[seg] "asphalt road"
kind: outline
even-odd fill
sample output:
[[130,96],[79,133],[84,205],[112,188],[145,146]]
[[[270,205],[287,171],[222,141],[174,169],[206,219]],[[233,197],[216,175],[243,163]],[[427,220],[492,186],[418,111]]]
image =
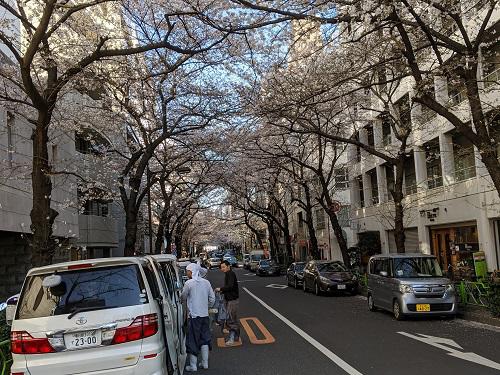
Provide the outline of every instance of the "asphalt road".
[[[206,374],[244,375],[248,374],[277,375],[303,374],[334,375],[432,375],[481,375],[500,374],[500,329],[461,320],[422,319],[397,322],[390,313],[368,311],[365,298],[358,296],[318,296],[288,287],[283,289],[267,287],[271,284],[286,286],[284,277],[262,277],[255,276],[242,269],[236,269],[240,284],[240,318],[256,317],[275,339],[275,343],[258,345],[252,344],[246,332],[242,329],[242,347],[219,348],[215,341],[210,360],[210,369],[202,372]],[[214,288],[223,284],[223,274],[218,270],[209,271],[209,278]],[[258,339],[264,338],[256,326],[250,324]],[[223,337],[219,327],[214,328],[214,337]]]

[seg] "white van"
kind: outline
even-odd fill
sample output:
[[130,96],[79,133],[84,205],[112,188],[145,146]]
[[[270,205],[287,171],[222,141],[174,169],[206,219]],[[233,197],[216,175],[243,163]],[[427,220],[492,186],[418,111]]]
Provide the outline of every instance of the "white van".
[[11,373],[31,375],[97,374],[102,375],[118,374],[123,375],[179,375],[183,373],[184,359],[178,357],[178,352],[169,328],[174,320],[170,300],[162,297],[162,286],[158,283],[154,265],[150,260],[138,258],[106,258],[56,264],[30,270],[25,280],[13,318],[11,332],[11,346],[13,357]]

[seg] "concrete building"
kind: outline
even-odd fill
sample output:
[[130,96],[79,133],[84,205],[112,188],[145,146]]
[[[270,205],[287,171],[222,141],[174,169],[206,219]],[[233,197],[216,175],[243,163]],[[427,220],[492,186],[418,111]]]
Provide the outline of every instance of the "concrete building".
[[[404,173],[406,245],[406,252],[418,251],[436,255],[442,267],[448,270],[450,266],[455,270],[472,266],[472,252],[484,251],[489,271],[500,269],[500,199],[484,166],[481,161],[477,150],[467,139],[456,132],[453,126],[442,117],[419,105],[413,105],[407,116],[413,128],[409,143],[410,159]],[[394,170],[381,160],[353,146],[349,146],[349,174],[353,229],[357,232],[359,238],[368,233],[379,233],[382,253],[396,252],[393,227],[393,205],[388,190],[394,183]],[[483,48],[478,79],[484,108],[489,108],[491,116],[489,126],[494,129],[500,127],[498,111],[500,103],[499,83],[500,73],[500,47],[497,42],[493,47]],[[389,125],[378,117],[368,114],[356,124],[360,140],[382,150],[389,150],[397,143]],[[436,99],[464,121],[470,121],[470,112],[466,97],[460,88],[440,77],[434,77],[434,90]],[[414,95],[414,81],[409,78],[402,81],[394,97],[395,103],[409,103]],[[498,12],[494,12],[494,20],[498,21]],[[372,102],[375,107],[377,99],[372,97]],[[464,17],[471,16],[464,11]]]
[[[16,104],[5,102],[0,107],[0,299],[18,292],[27,271],[31,266],[30,253],[31,224],[30,213],[32,206],[31,168],[32,162],[32,125],[23,117],[23,111],[16,108]],[[81,206],[77,177],[61,174],[51,176],[53,187],[51,199],[52,206],[58,213],[53,228],[53,234],[59,244],[53,261],[112,256],[123,254],[123,238],[124,230],[123,209],[116,203],[100,200],[90,200]],[[98,176],[99,170],[95,163],[96,137],[88,138],[85,133],[86,129],[77,132],[54,125],[50,133],[49,158],[54,170],[61,171],[70,166],[76,166],[78,174]],[[102,99],[78,90],[71,94],[65,93],[63,106],[70,106],[74,103],[86,101],[97,107],[101,105]],[[19,20],[4,12],[0,17],[11,20],[10,26],[4,30],[14,40],[18,39],[16,45],[27,38],[23,33]],[[16,68],[13,55],[6,46],[0,43],[0,66]],[[121,18],[118,13],[118,17],[110,16],[100,23],[112,29],[114,21],[120,23]],[[72,107],[67,107],[69,113]]]

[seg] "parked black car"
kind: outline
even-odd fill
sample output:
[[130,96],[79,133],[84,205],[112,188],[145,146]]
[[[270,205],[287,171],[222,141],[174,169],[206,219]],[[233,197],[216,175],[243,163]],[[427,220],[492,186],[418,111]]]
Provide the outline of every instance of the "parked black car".
[[358,291],[358,282],[357,277],[348,270],[342,262],[338,261],[322,261],[315,260],[308,262],[304,270],[304,277],[303,288],[304,292],[311,290],[315,292],[316,296],[322,293],[345,292],[355,295]]
[[258,276],[279,276],[280,274],[280,269],[277,263],[272,260],[266,259],[258,261],[260,262],[257,268],[256,273]]
[[303,282],[304,268],[306,264],[305,262],[293,262],[287,270],[287,282],[289,286],[292,286],[297,289]]

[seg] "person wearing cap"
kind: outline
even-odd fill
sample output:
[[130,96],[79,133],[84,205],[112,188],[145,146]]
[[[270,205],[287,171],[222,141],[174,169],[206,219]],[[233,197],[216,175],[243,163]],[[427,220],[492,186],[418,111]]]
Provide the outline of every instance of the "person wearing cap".
[[182,300],[187,301],[188,311],[188,328],[186,342],[186,350],[188,354],[188,364],[185,370],[189,372],[197,371],[197,357],[201,352],[201,360],[200,367],[204,369],[208,369],[209,350],[211,349],[211,335],[209,323],[209,308],[215,303],[215,295],[209,281],[200,276],[200,266],[195,263],[191,263],[186,268],[188,279],[185,284],[182,293]]

